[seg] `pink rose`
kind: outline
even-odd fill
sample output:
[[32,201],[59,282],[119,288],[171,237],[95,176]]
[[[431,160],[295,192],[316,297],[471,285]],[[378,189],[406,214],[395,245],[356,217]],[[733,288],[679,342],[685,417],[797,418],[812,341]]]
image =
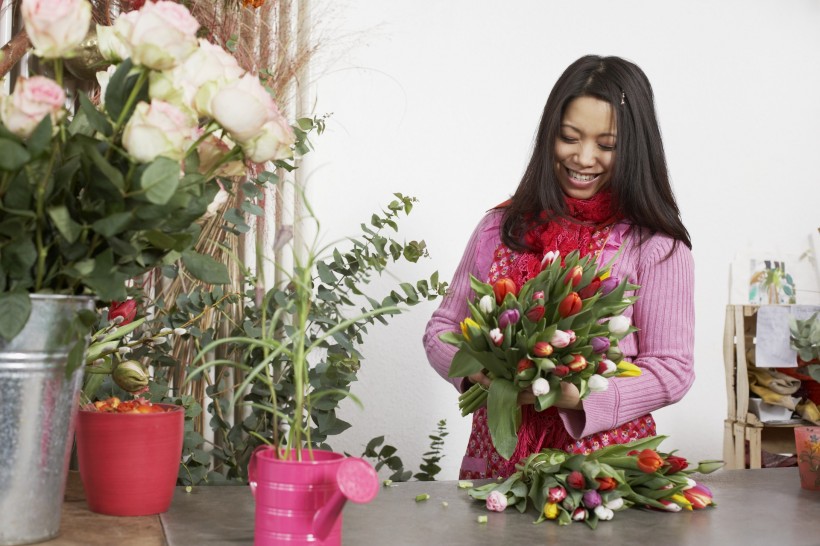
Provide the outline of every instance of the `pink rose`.
[[498,491],[491,491],[486,500],[486,505],[487,509],[492,511],[501,512],[505,510],[508,504],[508,500],[506,496]]
[[63,106],[66,98],[64,90],[51,79],[41,76],[34,76],[30,78],[18,77],[13,94],[3,98],[0,110],[0,117],[3,123],[9,131],[22,138],[27,138],[46,116],[51,116],[52,123],[56,124],[64,113]]
[[32,44],[36,55],[43,58],[58,58],[70,56],[74,48],[81,43],[88,33],[89,26],[91,19],[91,4],[86,0],[22,0],[20,8],[26,32]]
[[195,127],[195,121],[177,108],[165,102],[154,100],[150,104],[142,102],[137,105],[123,132],[122,144],[133,158],[142,163],[148,163],[161,156],[179,160],[183,158],[188,148],[193,142]]

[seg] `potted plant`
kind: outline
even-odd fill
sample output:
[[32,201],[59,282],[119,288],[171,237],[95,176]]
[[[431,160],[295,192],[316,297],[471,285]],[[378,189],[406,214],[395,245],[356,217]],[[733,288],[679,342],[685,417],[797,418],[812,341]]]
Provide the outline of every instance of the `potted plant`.
[[820,364],[820,320],[818,313],[814,313],[810,318],[803,320],[796,319],[793,315],[789,319],[790,345],[797,353],[797,362],[799,367],[807,366],[811,364]]
[[[83,353],[93,316],[94,301],[125,301],[127,281],[158,265],[172,265],[179,259],[191,275],[214,284],[228,281],[226,267],[191,249],[200,232],[197,223],[218,191],[218,179],[244,171],[243,161],[281,161],[291,156],[296,137],[257,78],[244,73],[221,48],[196,39],[198,25],[185,7],[174,2],[147,3],[138,11],[121,14],[112,27],[98,28],[100,50],[110,67],[101,80],[100,104],[95,105],[83,92],[78,95],[76,112],[65,111],[64,61],[85,38],[92,14],[88,0],[21,0],[21,11],[34,52],[55,76],[19,78],[0,106],[0,376],[5,394],[0,405],[0,418],[11,432],[11,441],[0,443],[0,456],[12,470],[0,475],[0,489],[10,493],[0,498],[0,541],[10,544],[47,539],[57,534],[70,438],[82,372]],[[31,505],[16,500],[29,497],[43,500]],[[44,472],[40,469],[58,467],[62,472]],[[48,353],[45,366],[35,360]]]
[[[236,386],[232,403],[248,406],[251,412],[242,424],[237,424],[229,436],[247,436],[247,477],[256,495],[255,542],[262,545],[282,539],[338,544],[341,536],[341,517],[326,527],[324,537],[313,525],[315,507],[326,506],[337,487],[336,474],[347,458],[326,448],[325,440],[332,426],[339,424],[333,410],[341,399],[351,395],[348,388],[360,360],[355,347],[369,323],[400,312],[399,303],[416,303],[424,297],[435,298],[444,293],[445,286],[433,278],[431,283],[401,284],[404,297],[394,292],[381,301],[363,296],[357,285],[373,273],[382,271],[390,259],[406,258],[415,262],[424,252],[423,245],[414,242],[402,244],[363,227],[370,242],[352,239],[353,251],[344,254],[331,246],[318,248],[320,225],[307,204],[310,219],[316,223],[316,238],[303,248],[279,237],[276,244],[292,246],[293,270],[284,270],[275,264],[287,281],[262,293],[251,288],[245,296],[245,320],[236,335],[216,340],[204,346],[196,361],[205,360],[210,351],[228,345],[234,358],[205,361],[189,375],[189,379],[216,366],[230,366],[244,372],[244,381]],[[399,211],[410,212],[414,199],[397,194],[383,218],[373,215],[374,229],[384,226],[396,227],[395,219]],[[355,295],[362,297],[365,307],[354,304]],[[361,478],[372,484],[374,471]],[[252,288],[255,276],[246,270]],[[307,493],[316,497],[309,500],[300,498]]]

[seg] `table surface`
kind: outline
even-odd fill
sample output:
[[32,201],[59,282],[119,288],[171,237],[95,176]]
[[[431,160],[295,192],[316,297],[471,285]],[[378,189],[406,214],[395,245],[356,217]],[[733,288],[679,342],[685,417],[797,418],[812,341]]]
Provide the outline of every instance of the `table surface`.
[[[524,543],[620,544],[721,545],[762,545],[817,546],[820,542],[820,491],[801,490],[796,468],[754,470],[724,470],[698,478],[712,489],[719,507],[712,509],[666,513],[633,509],[618,512],[612,521],[600,523],[595,532],[580,522],[563,528],[552,522],[532,525],[537,516],[534,510],[522,514],[513,509],[500,513],[488,512],[480,502],[471,500],[455,481],[401,483],[382,488],[374,502],[361,505],[349,503],[344,508],[343,541],[344,545],[490,545]],[[67,496],[60,537],[44,544],[51,546],[114,544],[132,546],[249,545],[253,543],[253,499],[247,486],[196,487],[189,493],[178,487],[170,510],[159,517],[120,518],[89,513],[83,502]],[[429,501],[415,502],[415,496],[424,493],[431,495]],[[480,524],[476,519],[481,515],[488,515],[488,523]]]

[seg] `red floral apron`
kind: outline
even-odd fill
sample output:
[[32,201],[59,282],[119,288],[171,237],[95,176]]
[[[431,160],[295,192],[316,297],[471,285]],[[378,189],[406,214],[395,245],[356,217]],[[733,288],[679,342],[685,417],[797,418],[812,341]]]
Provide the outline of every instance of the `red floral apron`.
[[[645,415],[613,429],[593,434],[577,440],[573,439],[566,430],[556,408],[550,408],[542,412],[536,412],[533,405],[524,405],[522,409],[522,419],[516,451],[511,460],[504,459],[493,447],[487,423],[487,409],[483,407],[474,412],[471,433],[460,473],[459,479],[505,478],[515,472],[515,465],[519,460],[545,448],[558,448],[572,453],[585,454],[612,444],[621,444],[657,434],[652,415]],[[612,227],[612,222],[598,228],[584,228],[584,224],[572,224],[566,221],[551,222],[528,235],[528,243],[542,241],[542,254],[549,250],[559,250],[563,256],[576,249],[583,255],[593,252],[599,252],[604,246]],[[487,282],[491,284],[503,277],[512,278],[519,287],[540,271],[540,256],[529,253],[516,253],[501,242],[495,251]],[[583,207],[589,205],[601,210],[607,210],[609,206],[609,196],[601,191],[597,196],[588,201],[567,200],[574,217],[585,220]]]

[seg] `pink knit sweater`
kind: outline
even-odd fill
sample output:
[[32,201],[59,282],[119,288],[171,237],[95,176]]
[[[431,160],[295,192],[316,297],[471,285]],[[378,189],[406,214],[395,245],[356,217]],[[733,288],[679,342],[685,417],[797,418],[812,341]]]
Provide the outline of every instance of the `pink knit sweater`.
[[[583,402],[583,410],[558,410],[571,437],[578,439],[597,432],[609,430],[681,399],[693,383],[694,309],[693,299],[694,265],[690,250],[683,244],[679,244],[670,257],[664,260],[672,247],[674,240],[662,235],[655,235],[639,246],[629,237],[627,224],[618,224],[613,228],[610,241],[602,252],[599,261],[601,265],[610,259],[619,245],[624,247],[612,269],[612,274],[640,286],[638,301],[624,313],[639,330],[618,342],[626,358],[644,371],[640,377],[612,379],[607,391],[591,393]],[[440,307],[433,314],[427,325],[423,341],[430,365],[443,377],[460,389],[465,378],[448,378],[448,371],[456,348],[438,340],[441,333],[459,330],[459,324],[468,314],[466,302],[474,297],[469,281],[470,274],[486,282],[494,251],[500,242],[500,225],[504,211],[492,210],[484,217],[473,233]]]

